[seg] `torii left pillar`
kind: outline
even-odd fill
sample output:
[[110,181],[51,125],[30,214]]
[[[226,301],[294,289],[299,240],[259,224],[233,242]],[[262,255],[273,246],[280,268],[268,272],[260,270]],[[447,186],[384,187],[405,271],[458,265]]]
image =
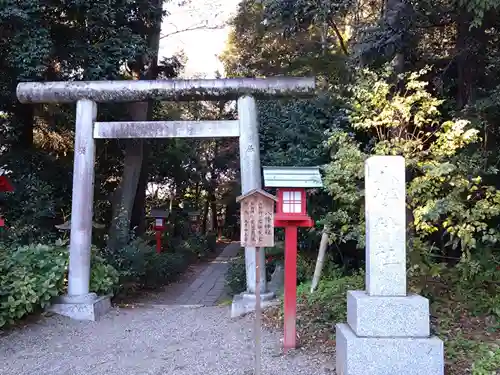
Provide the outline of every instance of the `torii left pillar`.
[[92,237],[93,215],[94,179],[95,143],[93,135],[93,129],[97,114],[97,105],[94,101],[83,99],[76,102],[76,117],[73,178],[71,228],[68,279],[68,294],[57,299],[47,310],[78,320],[96,320],[111,308],[110,296],[98,296],[94,293],[89,293],[90,279],[90,269]]

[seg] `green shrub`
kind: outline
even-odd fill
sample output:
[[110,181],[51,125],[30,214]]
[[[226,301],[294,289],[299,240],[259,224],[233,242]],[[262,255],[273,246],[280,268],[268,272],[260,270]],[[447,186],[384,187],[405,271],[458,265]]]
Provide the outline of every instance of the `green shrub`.
[[306,255],[303,255],[299,253],[297,257],[297,280],[298,284],[300,284],[311,280],[314,273],[315,267],[315,259],[310,258]]
[[[28,314],[46,306],[50,303],[51,298],[65,293],[66,281],[69,259],[68,248],[60,242],[54,245],[46,245],[36,244],[18,247],[2,247],[0,251],[0,327],[12,323]],[[118,274],[116,270],[93,252],[91,261],[92,265],[90,291],[100,294],[107,294],[113,291],[114,286],[118,280]]]
[[111,265],[107,263],[105,259],[100,256],[96,254],[96,250],[94,249],[91,261],[91,270],[90,287],[90,291],[94,292],[99,295],[106,295],[113,294],[119,284],[119,272]]
[[499,319],[500,317],[500,255],[493,253],[492,249],[483,248],[482,251],[473,255],[467,259],[462,258],[458,264],[453,268],[447,270],[443,277],[448,279],[450,285],[453,285],[457,296],[468,305],[471,312],[476,315],[492,315]]
[[58,158],[41,151],[27,150],[25,151],[10,151],[0,156],[0,165],[5,165],[4,169],[13,170],[9,177],[16,189],[13,193],[0,193],[0,198],[2,202],[2,210],[5,214],[7,229],[4,234],[4,240],[24,245],[35,243],[50,243],[56,240],[60,235],[54,225],[62,223],[61,213],[71,212],[71,164],[65,163],[64,158]]
[[44,307],[49,303],[51,298],[60,294],[64,288],[64,278],[67,265],[67,249],[42,245],[31,245],[12,249],[3,249],[0,258],[0,327],[12,323],[40,307]]
[[217,244],[217,234],[213,232],[209,232],[206,236],[207,246],[209,252],[213,252],[216,250]]
[[310,294],[310,282],[299,285],[297,292],[297,301],[301,312],[298,316],[298,324],[302,323],[308,324],[313,316],[316,323],[324,325],[330,325],[337,322],[342,322],[346,320],[347,302],[347,290],[363,290],[365,281],[364,276],[364,271],[360,270],[349,276],[344,276],[337,279],[332,279],[322,280],[314,293]]
[[230,264],[226,274],[226,286],[230,289],[231,294],[235,295],[244,292],[246,289],[246,272],[244,258],[239,258]]
[[187,241],[173,242],[171,247],[166,251],[159,253],[156,252],[155,246],[151,245],[142,238],[136,238],[126,246],[117,251],[112,252],[108,250],[102,252],[103,256],[119,273],[119,286],[117,293],[125,294],[140,289],[153,289],[175,280],[188,266],[193,254]]
[[176,280],[186,269],[189,264],[189,259],[181,253],[172,253],[164,252],[160,253],[152,252],[146,253],[145,262],[145,275],[143,287],[147,289],[153,289]]
[[500,345],[492,345],[488,346],[484,344],[480,351],[479,358],[472,364],[472,375],[495,375],[500,367]]
[[208,242],[207,237],[203,234],[196,233],[186,239],[187,246],[190,250],[192,252],[200,259],[201,259],[207,256],[209,251],[209,246]]

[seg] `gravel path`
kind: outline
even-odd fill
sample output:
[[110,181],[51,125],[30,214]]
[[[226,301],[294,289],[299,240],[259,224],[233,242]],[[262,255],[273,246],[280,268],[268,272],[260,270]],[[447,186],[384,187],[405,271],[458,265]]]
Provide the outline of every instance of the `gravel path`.
[[[197,308],[157,306],[144,307],[115,309],[98,322],[80,322],[57,316],[43,318],[38,322],[16,330],[0,337],[0,375],[75,375],[86,374],[134,375],[151,374],[200,375],[204,373],[212,375],[253,375],[253,355],[252,320],[248,317],[230,320],[228,307],[203,307]],[[301,352],[291,353],[285,356],[280,354],[280,334],[263,332],[263,375],[317,375],[334,373],[334,358],[309,356]]]

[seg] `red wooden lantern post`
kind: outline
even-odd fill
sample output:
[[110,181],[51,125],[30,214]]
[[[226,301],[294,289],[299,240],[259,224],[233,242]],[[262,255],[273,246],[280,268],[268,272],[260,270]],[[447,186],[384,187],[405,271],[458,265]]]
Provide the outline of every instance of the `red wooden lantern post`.
[[153,208],[151,211],[151,216],[155,218],[154,226],[153,227],[155,231],[156,243],[156,250],[159,254],[162,250],[162,232],[165,232],[167,229],[167,220],[169,216],[169,211],[159,208]]
[[[10,181],[6,175],[4,170],[0,168],[0,192],[11,192],[15,191]],[[0,227],[4,227],[5,225],[5,221],[3,217],[4,216],[0,216]]]
[[307,214],[306,188],[322,187],[321,177],[318,167],[264,167],[264,182],[266,187],[276,187],[278,200],[276,207],[276,214],[274,219],[275,227],[283,227],[285,231],[285,276],[284,299],[284,349],[287,350],[296,347],[296,300],[297,278],[297,237],[298,227],[314,227],[314,222]]

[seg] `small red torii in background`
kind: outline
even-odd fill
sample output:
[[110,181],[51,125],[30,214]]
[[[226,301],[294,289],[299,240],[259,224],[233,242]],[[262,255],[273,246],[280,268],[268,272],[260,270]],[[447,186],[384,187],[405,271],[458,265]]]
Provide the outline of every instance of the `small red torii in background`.
[[263,167],[264,182],[265,188],[277,188],[277,196],[276,213],[274,219],[275,227],[285,227],[285,275],[284,298],[284,350],[296,348],[296,316],[297,282],[297,250],[298,244],[297,233],[299,227],[314,227],[314,221],[307,213],[306,188],[316,188],[323,187],[319,167]]
[[[0,169],[0,192],[13,192],[14,188],[10,181],[6,175],[6,173],[4,169]],[[5,222],[4,218],[0,214],[0,227],[4,227],[5,226]]]

